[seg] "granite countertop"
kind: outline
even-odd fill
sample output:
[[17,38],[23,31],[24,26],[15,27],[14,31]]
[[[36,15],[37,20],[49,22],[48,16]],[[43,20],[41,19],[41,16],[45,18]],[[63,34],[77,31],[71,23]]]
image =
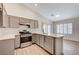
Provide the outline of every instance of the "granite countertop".
[[15,39],[15,34],[10,34],[6,35],[0,35],[0,40],[4,40]]
[[64,37],[64,35],[58,34],[49,34],[37,33],[31,33],[33,34],[37,34],[47,36],[53,37],[57,38]]

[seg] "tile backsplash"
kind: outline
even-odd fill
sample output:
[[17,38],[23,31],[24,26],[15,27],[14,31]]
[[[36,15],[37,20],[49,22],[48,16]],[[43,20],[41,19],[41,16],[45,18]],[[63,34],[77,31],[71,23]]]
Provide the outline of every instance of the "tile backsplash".
[[28,28],[24,26],[19,27],[21,28],[0,28],[0,35],[3,35],[14,34],[18,35],[19,33],[19,31],[26,30],[32,32],[40,32],[40,30],[38,29],[34,29]]

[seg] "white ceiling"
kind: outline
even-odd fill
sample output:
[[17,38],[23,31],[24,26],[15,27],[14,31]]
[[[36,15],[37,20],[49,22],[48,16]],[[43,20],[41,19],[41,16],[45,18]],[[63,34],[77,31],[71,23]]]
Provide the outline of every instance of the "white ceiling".
[[[34,3],[24,3],[24,5],[29,7],[30,8],[34,11],[36,11],[36,12],[50,20],[54,21],[61,20],[74,17],[79,17],[79,3],[38,3],[38,6],[34,6]],[[57,15],[61,15],[59,16],[61,17],[51,16],[51,14]]]

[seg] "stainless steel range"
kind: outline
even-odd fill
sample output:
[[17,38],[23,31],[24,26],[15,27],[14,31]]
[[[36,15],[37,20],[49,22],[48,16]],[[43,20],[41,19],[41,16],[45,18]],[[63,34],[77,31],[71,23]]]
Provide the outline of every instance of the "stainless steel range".
[[28,46],[32,44],[32,34],[28,31],[24,30],[18,33],[20,33],[20,46],[21,48],[24,47]]

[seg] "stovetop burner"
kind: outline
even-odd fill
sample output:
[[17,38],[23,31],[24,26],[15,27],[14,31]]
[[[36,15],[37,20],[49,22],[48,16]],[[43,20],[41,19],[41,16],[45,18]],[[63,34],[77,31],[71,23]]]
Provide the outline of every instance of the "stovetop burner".
[[30,34],[32,33],[26,30],[24,30],[18,33],[23,34]]

